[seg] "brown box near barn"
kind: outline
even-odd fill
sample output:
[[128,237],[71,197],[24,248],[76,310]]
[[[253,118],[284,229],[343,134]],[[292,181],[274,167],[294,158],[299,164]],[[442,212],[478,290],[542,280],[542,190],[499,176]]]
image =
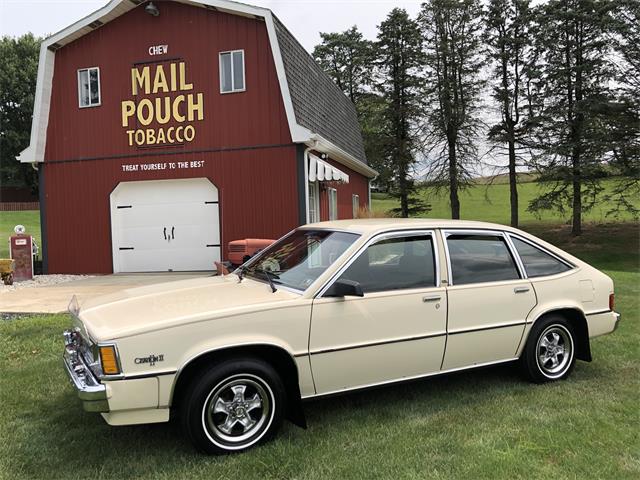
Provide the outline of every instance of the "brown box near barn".
[[113,1],[88,17],[43,42],[37,88],[31,144],[17,159],[39,165],[43,255],[48,273],[99,273],[145,271],[213,270],[215,261],[226,260],[229,241],[247,238],[276,238],[301,224],[322,220],[352,218],[357,209],[369,205],[369,182],[377,173],[367,165],[354,106],[269,10],[221,0],[157,2],[158,16],[145,10],[149,2]]

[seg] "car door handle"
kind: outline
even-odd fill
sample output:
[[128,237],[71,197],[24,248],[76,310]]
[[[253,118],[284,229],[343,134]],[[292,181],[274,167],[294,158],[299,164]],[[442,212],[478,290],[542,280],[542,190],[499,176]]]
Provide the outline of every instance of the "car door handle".
[[528,287],[515,287],[514,289],[514,293],[525,293],[529,291],[531,289]]
[[427,295],[422,298],[423,302],[427,303],[428,302],[436,302],[441,300],[441,296],[439,295]]

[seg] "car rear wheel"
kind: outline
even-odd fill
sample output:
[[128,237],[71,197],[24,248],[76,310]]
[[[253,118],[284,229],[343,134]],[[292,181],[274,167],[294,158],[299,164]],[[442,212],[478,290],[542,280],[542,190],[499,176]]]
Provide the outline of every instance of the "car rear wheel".
[[558,315],[549,315],[535,322],[521,358],[523,369],[528,378],[537,383],[542,383],[567,378],[575,366],[575,334],[572,326],[566,318]]
[[182,405],[182,421],[185,432],[195,446],[203,452],[217,454],[243,451],[272,437],[280,426],[283,418],[285,395],[284,386],[277,372],[268,364],[258,359],[229,359],[214,367],[193,383]]

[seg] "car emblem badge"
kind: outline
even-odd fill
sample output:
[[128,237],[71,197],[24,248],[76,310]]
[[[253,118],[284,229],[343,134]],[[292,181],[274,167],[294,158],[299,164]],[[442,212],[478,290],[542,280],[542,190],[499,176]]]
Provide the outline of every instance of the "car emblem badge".
[[134,360],[135,364],[148,364],[151,366],[155,366],[156,361],[157,362],[163,362],[164,360],[164,354],[160,354],[158,355],[153,354],[146,357],[136,357]]

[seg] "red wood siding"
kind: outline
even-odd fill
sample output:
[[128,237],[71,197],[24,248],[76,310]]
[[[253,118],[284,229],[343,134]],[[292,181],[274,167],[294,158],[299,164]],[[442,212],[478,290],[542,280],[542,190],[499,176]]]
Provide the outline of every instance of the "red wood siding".
[[[111,273],[112,269],[110,194],[119,182],[130,181],[207,177],[219,190],[222,257],[226,258],[228,241],[246,238],[278,238],[299,224],[299,208],[297,146],[292,143],[265,24],[258,20],[172,2],[156,2],[161,13],[157,18],[144,13],[144,4],[56,51],[44,168],[43,206],[48,269],[49,273]],[[126,129],[163,127],[155,121],[148,126],[138,126],[133,120],[128,128],[122,126],[122,101],[175,97],[184,93],[203,94],[204,120],[183,123],[193,125],[197,134],[193,141],[182,145],[143,147],[129,145]],[[194,84],[191,91],[132,96],[131,67],[142,62],[161,62],[167,66],[169,61],[186,63],[186,83]],[[220,94],[219,52],[240,49],[245,51],[246,92]],[[358,193],[362,207],[367,205],[368,188],[367,179],[339,164],[331,162],[350,175],[350,183],[338,186],[339,218],[352,218],[352,193]],[[79,108],[77,69],[100,67],[101,106]],[[125,165],[205,161],[197,168],[127,171]],[[148,48],[157,45],[168,45],[168,54],[150,57]],[[327,216],[327,198],[324,190],[321,194],[321,211]],[[176,125],[172,119],[165,127]]]
[[[207,177],[219,189],[221,224],[222,255],[225,259],[228,241],[250,237],[257,238],[278,238],[298,225],[295,146],[285,147],[183,155],[179,161],[205,160],[203,168],[172,171],[170,178],[164,171],[131,172],[123,175],[121,165],[131,160],[103,160],[54,163],[45,163],[47,245],[49,273],[110,273],[112,268],[110,209],[110,194],[120,181],[153,180],[171,178]],[[168,161],[163,156],[144,160],[149,163]],[[48,185],[56,185],[55,191]]]
[[[187,81],[193,84],[193,92],[203,92],[204,120],[192,123],[196,129],[196,139],[180,147],[166,147],[161,150],[183,151],[258,145],[287,144],[291,140],[265,24],[261,21],[172,2],[158,2],[160,17],[153,17],[144,12],[144,3],[138,7],[62,48],[56,52],[45,161],[114,156],[149,153],[149,147],[128,146],[127,128],[122,127],[121,101],[134,99],[131,90],[131,69],[134,63],[177,59],[186,63]],[[219,51],[245,49],[246,92],[220,95],[219,76]],[[77,69],[100,66],[101,106],[78,108]],[[168,54],[152,56],[148,53],[149,46],[168,45]],[[153,99],[167,94],[149,95]]]
[[326,159],[327,162],[349,175],[349,183],[345,184],[336,182],[321,182],[320,187],[320,217],[322,221],[329,220],[329,203],[327,189],[329,187],[337,189],[338,219],[353,219],[352,198],[353,193],[359,195],[360,208],[368,207],[368,179],[360,174],[331,159]]

